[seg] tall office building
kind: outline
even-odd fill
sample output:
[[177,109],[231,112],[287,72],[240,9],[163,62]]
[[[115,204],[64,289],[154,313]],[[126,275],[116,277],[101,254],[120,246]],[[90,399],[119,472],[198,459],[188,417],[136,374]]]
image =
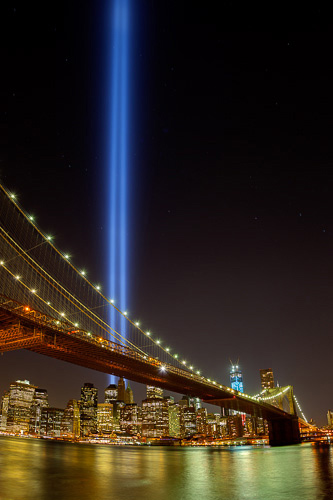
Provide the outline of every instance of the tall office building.
[[41,418],[42,409],[49,406],[48,401],[48,397],[47,390],[45,389],[36,388],[35,391],[31,407],[30,428],[30,433],[38,435],[40,434]]
[[194,407],[183,406],[182,408],[183,420],[184,432],[183,430],[184,437],[189,437],[197,433],[196,426],[196,411]]
[[41,419],[40,434],[50,437],[60,437],[61,433],[61,422],[63,418],[64,414],[64,410],[62,409],[52,407],[42,408]]
[[125,382],[123,377],[120,377],[118,383],[118,400],[120,401],[125,402]]
[[183,407],[177,404],[173,404],[168,407],[169,427],[169,436],[177,438],[182,438],[184,434],[183,410]]
[[169,406],[173,403],[172,399],[168,398],[162,398],[155,397],[151,398],[148,398],[142,401],[142,436],[145,437],[155,438],[164,436],[168,436],[169,432],[169,415],[168,410]]
[[329,410],[328,411],[327,416],[328,426],[332,428],[333,428],[333,411]]
[[135,435],[139,433],[138,408],[136,403],[130,403],[123,406],[120,410],[120,429],[121,431],[131,435]]
[[163,398],[163,389],[151,385],[147,385],[146,391],[147,393],[147,399],[152,398]]
[[110,435],[114,429],[113,404],[109,403],[101,403],[103,404],[98,404],[97,409],[97,431],[99,434],[103,434]]
[[128,385],[125,391],[125,401],[126,405],[131,404],[133,404],[134,401],[133,396],[133,392],[129,384]]
[[90,383],[85,383],[81,389],[80,412],[80,419],[81,435],[86,436],[90,434],[95,434],[97,431],[97,415],[98,393],[98,389],[94,387],[94,385]]
[[238,364],[236,365],[235,366],[232,362],[231,364],[230,373],[230,380],[231,388],[235,390],[243,393],[244,392],[243,385],[243,377],[242,372]]
[[118,389],[116,385],[114,384],[110,384],[105,390],[105,398],[104,402],[112,404],[113,402],[118,400]]
[[6,430],[7,422],[7,418],[9,402],[9,391],[6,391],[3,396],[2,398],[1,407],[1,413],[0,426],[0,430],[4,431]]
[[28,433],[31,415],[31,408],[33,401],[36,386],[30,385],[30,382],[26,380],[22,381],[18,380],[10,385],[9,394],[9,398],[7,414],[6,430],[10,432],[19,433]]
[[61,436],[66,437],[75,438],[80,436],[80,410],[79,405],[77,400],[69,400],[66,408],[65,408],[63,416],[61,422],[60,430]]
[[274,381],[273,370],[270,368],[266,369],[260,369],[261,386],[262,390],[271,389],[275,388]]

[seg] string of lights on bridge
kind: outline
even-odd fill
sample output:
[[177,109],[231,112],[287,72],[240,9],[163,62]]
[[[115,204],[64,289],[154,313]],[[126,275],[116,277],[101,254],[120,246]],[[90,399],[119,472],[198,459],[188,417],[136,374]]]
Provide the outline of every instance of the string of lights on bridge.
[[[153,337],[150,331],[145,331],[140,327],[140,323],[129,318],[127,311],[122,311],[116,307],[114,298],[109,299],[103,295],[101,284],[94,284],[87,279],[87,271],[84,269],[78,270],[70,260],[72,255],[58,250],[53,243],[53,236],[43,233],[36,224],[35,217],[25,212],[18,202],[17,195],[9,192],[2,187],[2,188],[21,213],[44,239],[44,242],[48,243],[72,268],[76,272],[109,304],[133,326],[165,352],[183,365],[185,369],[198,375],[202,372],[196,369],[185,360],[180,361],[178,353],[172,354],[170,347],[163,347],[160,339]],[[80,327],[78,323],[72,321],[66,317],[66,313],[58,310],[49,302],[39,295],[37,290],[28,286],[23,281],[23,277],[13,274],[8,268],[2,259],[0,265],[26,288],[61,317],[76,327]],[[239,392],[226,386],[219,384],[215,381],[202,376],[207,382],[220,388],[227,390],[232,394],[236,394],[253,401],[260,399],[264,401],[273,399],[273,396],[264,398],[259,394],[255,396],[251,396],[247,394]],[[109,325],[107,326],[120,337],[127,342],[129,341]],[[294,395],[295,402],[305,421],[307,421],[295,396]],[[91,332],[87,332],[87,335],[92,335]],[[56,321],[56,324],[60,324],[60,321]],[[282,392],[274,396],[275,397],[283,393]]]

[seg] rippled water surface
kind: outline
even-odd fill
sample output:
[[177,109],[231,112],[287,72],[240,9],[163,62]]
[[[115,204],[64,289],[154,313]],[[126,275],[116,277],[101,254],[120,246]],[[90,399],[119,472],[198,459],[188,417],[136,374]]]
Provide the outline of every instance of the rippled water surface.
[[232,448],[228,449],[161,447],[119,447],[71,444],[25,439],[0,437],[0,500],[56,499],[137,500],[149,499],[164,500],[222,500],[226,499],[241,500],[313,500],[333,500],[333,447],[320,447],[307,444],[280,448]]

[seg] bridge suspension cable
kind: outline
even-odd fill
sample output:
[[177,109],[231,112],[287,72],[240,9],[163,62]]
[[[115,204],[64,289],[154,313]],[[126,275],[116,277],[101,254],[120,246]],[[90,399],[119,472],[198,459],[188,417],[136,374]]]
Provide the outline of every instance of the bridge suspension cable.
[[[177,354],[172,354],[169,348],[162,346],[158,339],[153,339],[149,331],[145,332],[140,326],[138,322],[134,322],[122,311],[115,306],[114,301],[106,298],[101,291],[99,286],[93,285],[87,278],[84,272],[77,269],[69,259],[69,255],[59,251],[52,242],[52,237],[42,232],[36,225],[33,217],[25,212],[18,203],[16,197],[0,185],[1,234],[0,232],[0,273],[1,279],[0,292],[6,293],[10,290],[13,299],[26,301],[34,307],[41,308],[48,314],[53,314],[57,320],[65,319],[87,331],[93,331],[96,335],[110,338],[137,351],[190,371],[194,371],[193,367],[188,365],[185,360],[180,360]],[[124,334],[122,317],[128,326]],[[201,372],[196,370],[197,375]]]

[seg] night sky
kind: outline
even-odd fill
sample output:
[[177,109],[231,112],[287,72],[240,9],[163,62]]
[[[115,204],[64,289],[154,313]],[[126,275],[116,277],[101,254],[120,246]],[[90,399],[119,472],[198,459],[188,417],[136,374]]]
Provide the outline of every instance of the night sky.
[[[131,176],[130,213],[130,284],[129,316],[157,335],[210,377],[228,385],[230,359],[242,365],[245,393],[256,394],[260,388],[259,368],[272,368],[279,385],[291,384],[306,416],[325,425],[327,409],[332,408],[333,250],[333,205],[332,134],[333,122],[331,30],[325,5],[319,1],[306,11],[294,12],[279,3],[279,11],[261,11],[232,2],[133,1],[130,151]],[[19,195],[20,204],[30,213],[35,214],[40,228],[54,235],[57,247],[72,254],[74,264],[87,268],[90,280],[107,284],[107,192],[110,48],[110,2],[75,2],[13,3],[1,9],[7,28],[2,47],[0,182]],[[7,353],[0,357],[0,393],[7,389],[10,382],[22,378],[48,390],[51,405],[64,407],[70,398],[79,398],[83,382],[94,382],[102,393],[109,381],[105,375],[24,351]],[[134,385],[137,403],[144,397],[144,388]]]

